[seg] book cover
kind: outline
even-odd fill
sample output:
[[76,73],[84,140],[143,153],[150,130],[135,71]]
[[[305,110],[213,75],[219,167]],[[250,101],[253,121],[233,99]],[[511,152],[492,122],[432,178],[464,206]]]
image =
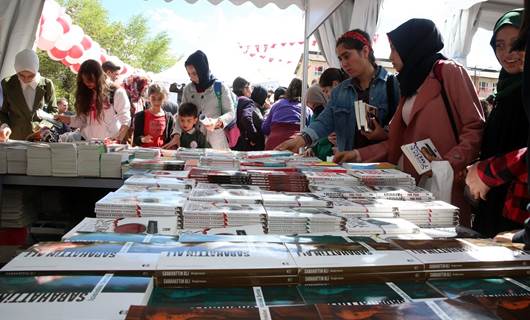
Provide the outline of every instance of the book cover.
[[161,252],[169,250],[167,246],[160,244],[122,243],[100,243],[80,242],[76,243],[54,242],[41,242],[21,253],[3,267],[0,272],[7,275],[34,275],[53,274],[58,272],[71,273],[95,273],[112,272],[122,274],[150,274],[154,272]]
[[530,296],[530,291],[511,281],[505,278],[499,277],[494,278],[474,279],[460,279],[438,280],[430,280],[427,282],[449,298],[457,298],[461,296],[473,296],[496,297],[525,296]]
[[370,283],[366,284],[353,284],[341,285],[319,286],[312,286],[302,285],[298,286],[298,290],[307,304],[323,304],[346,305],[368,305],[391,304],[398,304],[405,303],[406,300],[386,284],[382,283]]
[[530,258],[530,254],[518,249],[513,250],[498,244],[490,240],[460,239],[409,240],[399,239],[392,240],[392,242],[409,253],[416,258],[424,263],[426,271],[431,270],[461,269],[486,268],[525,267],[529,266]]
[[423,270],[423,264],[405,252],[388,243],[374,243],[352,242],[345,244],[285,244],[291,253],[296,263],[300,269],[300,275],[312,275],[325,274],[332,275],[348,273],[366,273],[389,272],[419,272]]
[[358,130],[363,130],[370,133],[373,129],[373,125],[371,121],[373,119],[377,119],[377,107],[371,105],[360,100],[356,100],[354,105],[357,125]]
[[182,243],[173,247],[162,254],[158,262],[157,273],[163,277],[216,276],[220,275],[236,277],[251,276],[296,275],[298,271],[297,267],[289,252],[283,244],[277,243],[257,243],[205,242],[207,243]]
[[226,184],[220,185],[208,183],[198,183],[196,187],[192,191],[189,196],[189,200],[195,201],[210,202],[240,203],[245,204],[260,204],[262,201],[261,193],[259,188],[255,186],[243,185],[234,185]]
[[184,289],[164,288],[156,288],[154,289],[149,302],[149,306],[158,307],[172,306],[176,305],[193,308],[213,308],[211,309],[242,307],[240,308],[271,306],[296,305],[301,305],[305,304],[304,300],[301,296],[296,286],[273,286],[261,287],[242,287],[220,288],[188,288]]
[[434,145],[430,138],[429,138],[401,146],[401,148],[404,154],[412,164],[416,170],[420,175],[426,172],[431,170],[431,162],[435,160],[441,160],[442,158],[440,154]]
[[132,217],[112,219],[86,217],[82,221],[66,234],[63,236],[63,240],[70,238],[73,234],[88,233],[100,233],[105,232],[109,233],[132,234],[140,234],[145,235],[149,234],[170,235],[177,235],[177,221],[175,217]]
[[530,314],[530,297],[526,296],[521,297],[464,297],[463,300],[472,304],[479,304],[490,311],[497,319],[508,320],[514,320],[527,319]]
[[418,302],[416,303],[407,303],[391,305],[366,305],[362,306],[356,305],[348,306],[340,305],[318,304],[317,308],[321,316],[321,320],[350,319],[383,319],[406,320],[447,320],[447,318],[441,317],[424,302]]
[[165,319],[200,319],[231,320],[260,320],[260,310],[257,308],[229,308],[225,309],[209,308],[203,309],[195,308],[173,307],[162,307],[140,306],[132,305],[127,314],[126,320],[142,320]]
[[98,275],[56,275],[44,276],[0,277],[0,311],[4,319],[50,319],[124,319],[130,305],[146,305],[153,287],[152,277],[133,277],[117,276],[112,274]]

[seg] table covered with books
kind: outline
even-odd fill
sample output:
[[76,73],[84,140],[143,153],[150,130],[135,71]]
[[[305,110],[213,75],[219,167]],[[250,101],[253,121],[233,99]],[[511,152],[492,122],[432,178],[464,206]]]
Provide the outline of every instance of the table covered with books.
[[[251,319],[527,319],[530,315],[530,254],[514,244],[500,244],[488,239],[455,238],[454,228],[458,222],[458,208],[437,199],[428,191],[417,187],[413,178],[387,163],[338,165],[279,151],[248,152],[218,151],[207,149],[181,149],[154,153],[152,159],[142,150],[128,152],[127,160],[120,163],[125,183],[95,203],[95,217],[87,217],[61,237],[61,241],[36,243],[16,256],[0,270],[0,314],[9,319]],[[99,153],[99,175],[103,171],[102,155],[112,151]]]

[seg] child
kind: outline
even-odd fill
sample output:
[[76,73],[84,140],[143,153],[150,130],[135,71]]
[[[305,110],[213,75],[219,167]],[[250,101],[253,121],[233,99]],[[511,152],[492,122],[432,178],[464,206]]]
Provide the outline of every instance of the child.
[[162,106],[167,97],[167,93],[163,87],[158,84],[152,84],[148,89],[148,95],[151,107],[149,109],[138,112],[134,118],[134,131],[133,146],[151,147],[160,147],[167,143],[171,140],[171,131],[174,125],[174,120],[171,114],[162,110]]
[[198,109],[196,105],[192,103],[184,103],[179,107],[178,114],[178,120],[180,127],[182,131],[180,138],[180,147],[191,148],[210,148],[210,144],[206,141],[206,136],[195,127],[198,121]]

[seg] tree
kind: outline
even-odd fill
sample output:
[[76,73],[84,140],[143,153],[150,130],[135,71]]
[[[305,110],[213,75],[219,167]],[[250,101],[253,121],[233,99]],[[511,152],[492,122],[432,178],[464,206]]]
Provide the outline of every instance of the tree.
[[[141,15],[133,16],[125,25],[120,22],[111,22],[107,11],[101,4],[99,0],[57,0],[72,18],[73,23],[79,25],[93,40],[97,42],[111,54],[134,67],[157,73],[175,64],[178,60],[170,54],[170,47],[171,41],[169,36],[165,31],[150,37],[147,19]],[[66,97],[72,106],[73,102],[76,80],[76,76],[59,62],[51,60],[44,51],[38,52],[41,63],[40,73],[53,80],[57,90],[57,97]]]

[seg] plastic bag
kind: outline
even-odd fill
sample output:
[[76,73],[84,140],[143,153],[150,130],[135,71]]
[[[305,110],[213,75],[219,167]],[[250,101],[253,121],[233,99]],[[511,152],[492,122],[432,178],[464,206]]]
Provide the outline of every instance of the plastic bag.
[[432,192],[436,199],[451,203],[452,187],[453,186],[454,172],[449,162],[447,161],[431,161],[432,178],[425,175],[422,176],[418,184],[418,186],[423,188]]

